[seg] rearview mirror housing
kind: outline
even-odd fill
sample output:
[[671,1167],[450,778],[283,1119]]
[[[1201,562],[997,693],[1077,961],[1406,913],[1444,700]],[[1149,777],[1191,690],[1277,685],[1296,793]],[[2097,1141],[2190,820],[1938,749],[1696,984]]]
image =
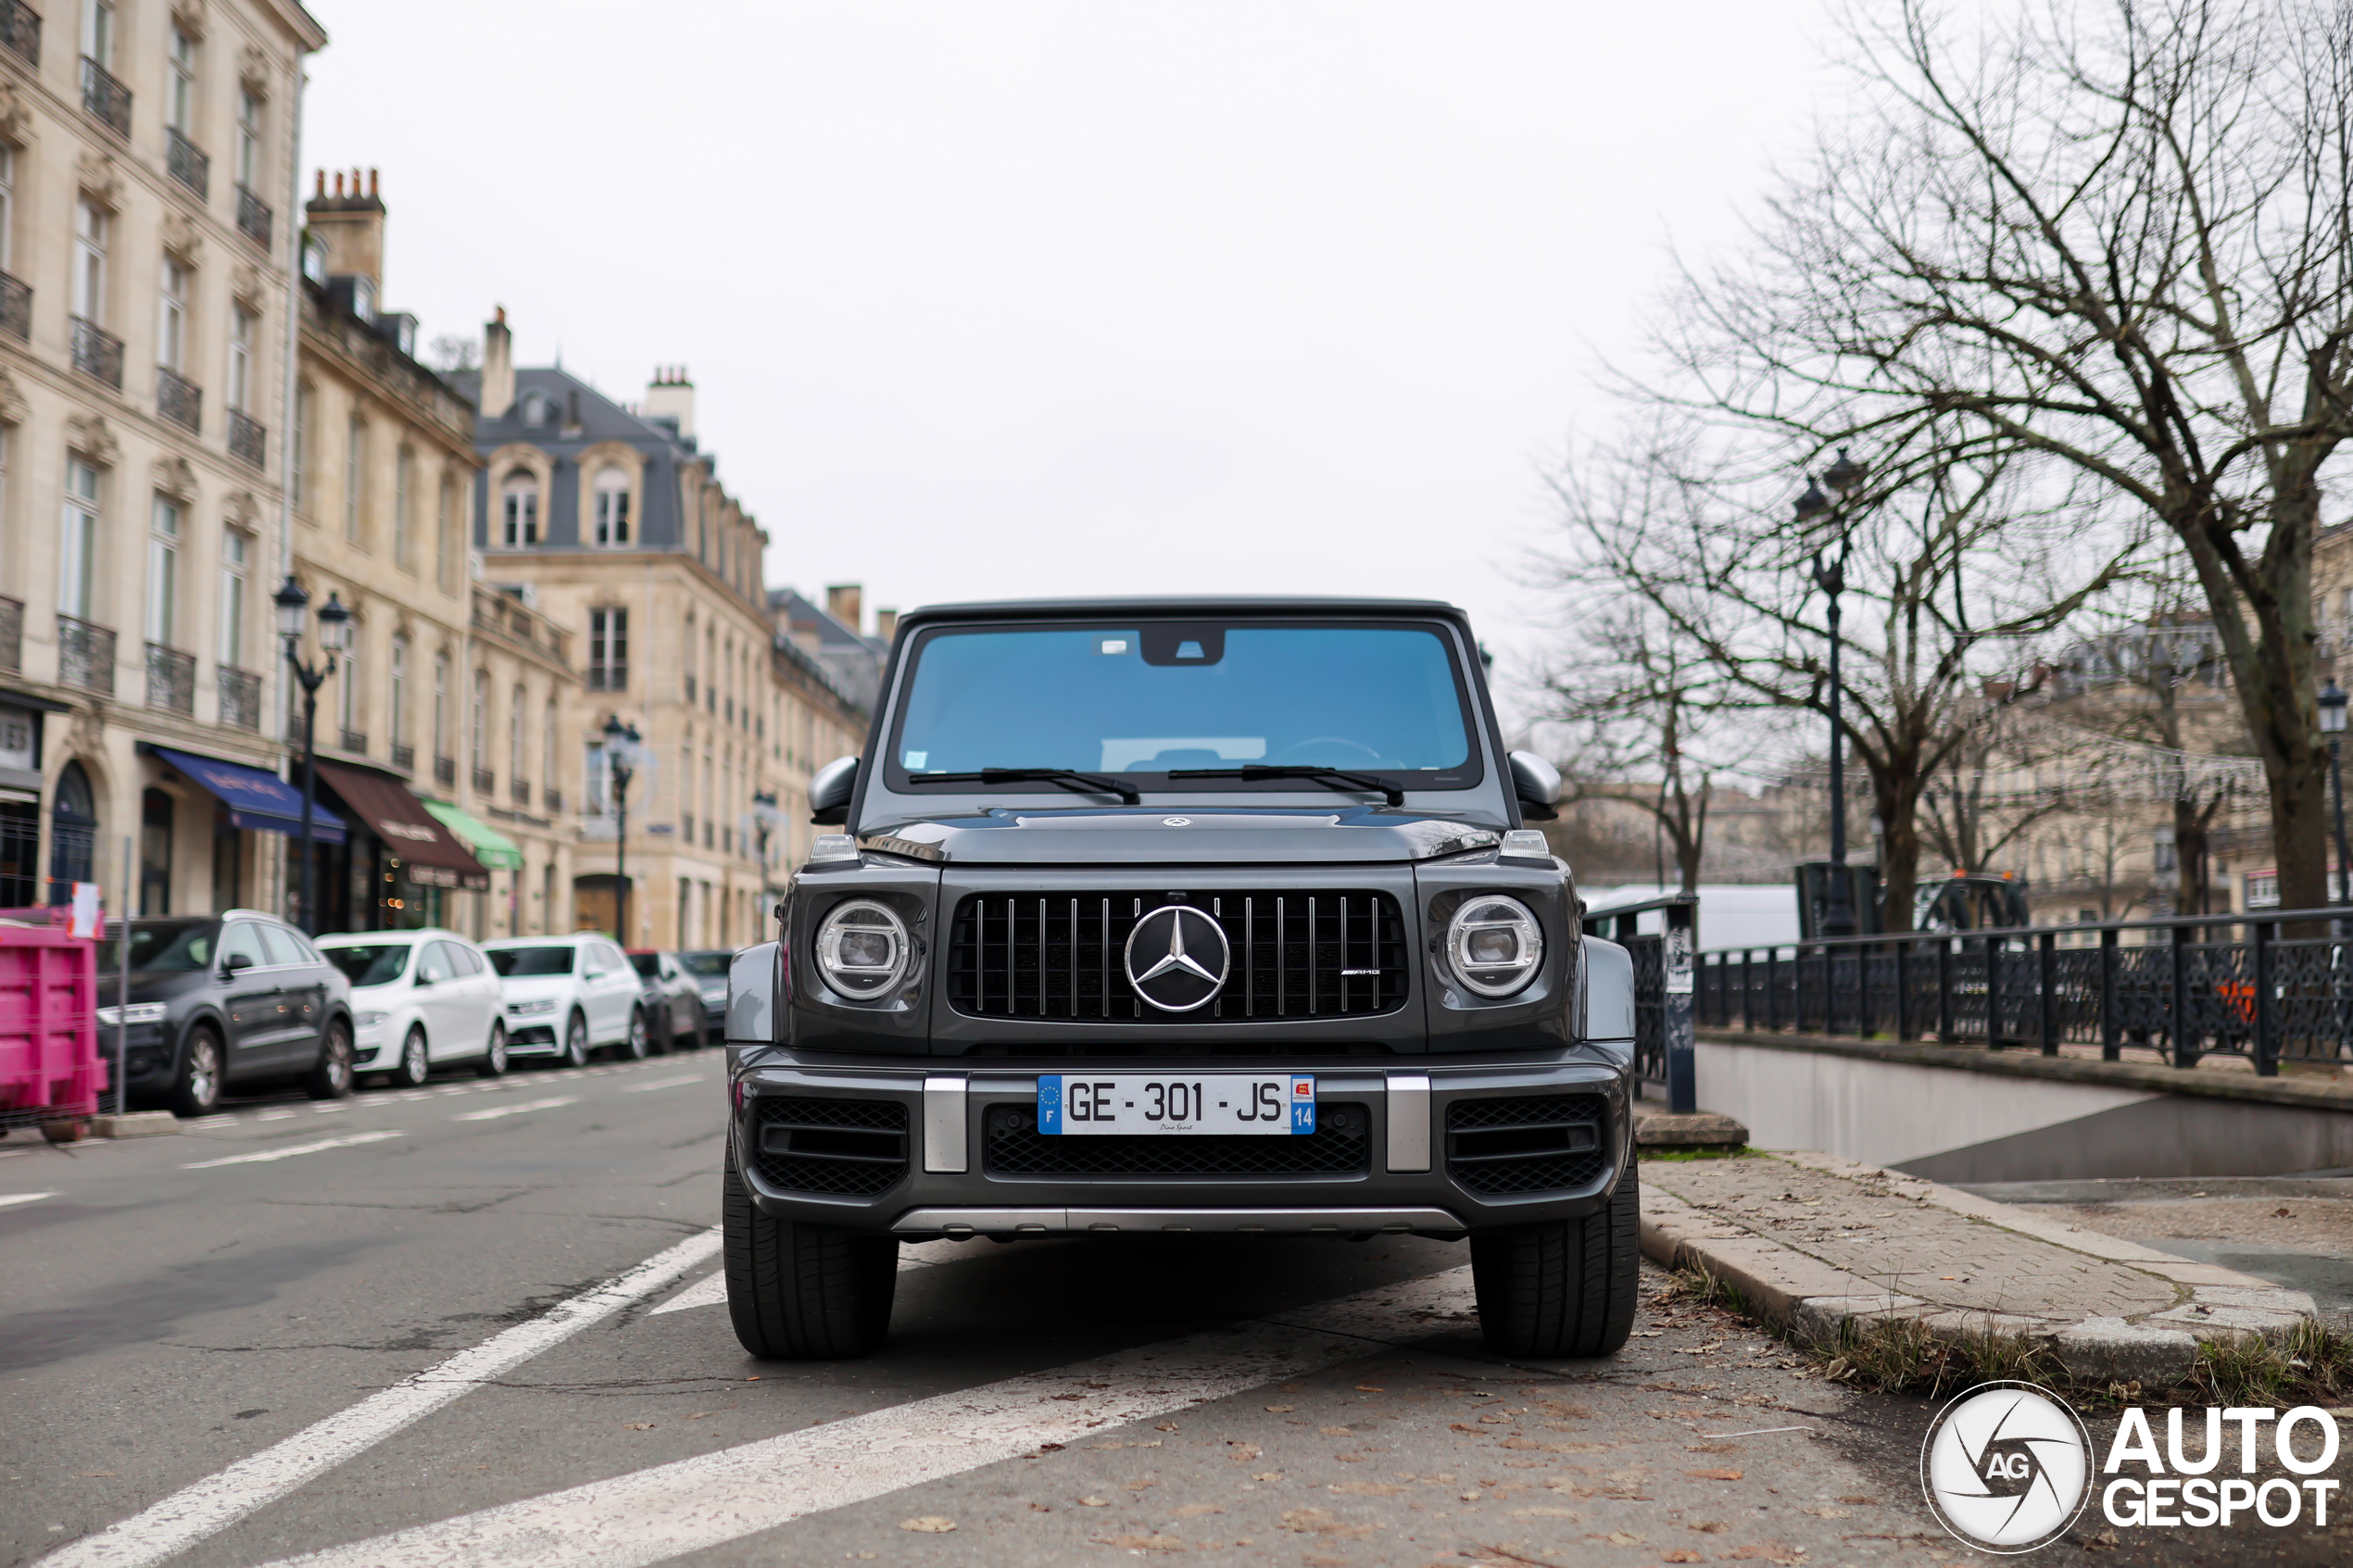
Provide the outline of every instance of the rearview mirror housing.
[[254,960],[249,955],[242,954],[230,955],[223,961],[222,968],[224,974],[233,975],[254,967]]
[[1508,761],[1516,795],[1525,818],[1541,821],[1554,820],[1558,815],[1556,808],[1562,790],[1561,775],[1555,767],[1539,755],[1525,749],[1509,752]]
[[810,787],[811,822],[820,824],[846,824],[848,809],[855,788],[860,763],[856,756],[838,758],[819,769],[812,777]]

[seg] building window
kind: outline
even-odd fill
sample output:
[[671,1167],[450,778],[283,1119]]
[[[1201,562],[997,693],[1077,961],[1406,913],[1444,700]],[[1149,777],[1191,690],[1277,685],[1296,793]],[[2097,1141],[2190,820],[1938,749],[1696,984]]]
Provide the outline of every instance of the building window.
[[447,713],[449,665],[448,657],[446,652],[436,654],[434,665],[432,696],[432,741],[436,760],[448,757]]
[[262,142],[263,107],[261,98],[250,89],[240,92],[237,126],[237,179],[239,183],[251,190],[258,190],[262,182],[259,169]]
[[153,501],[148,571],[145,636],[148,642],[169,647],[176,646],[179,555],[182,532],[182,508],[164,495],[157,495]]
[[84,0],[83,20],[84,54],[101,68],[111,70],[114,63],[113,49],[115,39],[115,7],[110,0]]
[[78,459],[68,460],[66,494],[63,506],[59,603],[62,613],[83,621],[92,620],[99,521],[99,483],[96,469]]
[[559,705],[552,696],[544,709],[544,718],[542,779],[543,788],[552,791],[558,787],[559,726]]
[[0,144],[0,271],[6,271],[11,261],[13,224],[13,194],[15,148]]
[[162,263],[157,351],[157,364],[164,369],[177,373],[182,369],[186,334],[188,269],[177,259],[167,256]]
[[519,683],[512,689],[510,702],[509,748],[511,778],[519,782],[527,778],[530,770],[526,751],[526,710],[527,696],[525,687]]
[[237,412],[251,412],[251,383],[256,318],[254,312],[241,306],[233,307],[232,312],[226,395],[227,406]]
[[344,532],[347,542],[359,543],[361,536],[361,494],[364,462],[365,425],[360,419],[354,417],[348,420],[346,431],[346,456],[344,479]]
[[219,616],[218,663],[232,668],[243,667],[242,634],[247,613],[247,595],[250,540],[245,533],[233,529],[223,532]]
[[445,593],[455,594],[458,588],[457,565],[459,551],[455,521],[456,495],[454,483],[445,476],[438,491],[436,523],[436,579]]
[[394,550],[396,561],[404,571],[411,568],[411,533],[410,521],[411,483],[414,456],[411,450],[404,446],[396,453],[394,525]]
[[627,689],[627,611],[623,608],[593,608],[589,615],[589,651],[586,684],[589,690],[619,691]]
[[690,613],[686,621],[686,633],[682,646],[683,685],[685,700],[690,706],[697,702],[698,695],[697,663],[697,651],[698,645],[696,623]]
[[359,667],[359,628],[355,624],[351,629],[351,646],[339,658],[340,668],[336,674],[338,723],[344,733],[343,743],[346,749],[363,749],[364,744],[354,746],[355,733],[360,729],[359,719],[360,709],[356,697],[360,681]]
[[538,542],[538,488],[536,477],[524,470],[516,470],[508,477],[503,487],[503,520],[502,543],[509,547],[535,545]]
[[186,32],[175,26],[170,31],[169,60],[170,76],[167,87],[166,119],[170,128],[185,135],[190,132],[194,117],[195,92],[195,43]]
[[291,501],[297,513],[305,510],[308,495],[307,476],[309,460],[308,436],[313,396],[312,390],[308,383],[297,384],[295,397],[292,435]]
[[391,647],[389,672],[389,705],[386,719],[386,733],[396,759],[408,738],[405,716],[408,667],[409,646],[407,637],[395,636]]
[[472,685],[470,731],[471,755],[474,768],[479,771],[488,767],[487,735],[489,677],[486,670],[476,669]]
[[104,327],[109,215],[86,197],[76,204],[75,257],[71,283],[71,314],[94,324]]
[[617,466],[606,466],[598,472],[594,488],[594,540],[599,546],[627,545],[630,540],[630,489],[627,474]]

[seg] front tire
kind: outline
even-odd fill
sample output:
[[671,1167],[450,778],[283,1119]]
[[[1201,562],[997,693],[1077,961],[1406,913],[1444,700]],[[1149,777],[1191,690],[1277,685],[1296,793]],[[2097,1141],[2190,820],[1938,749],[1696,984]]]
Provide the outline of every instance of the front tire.
[[426,1037],[422,1025],[412,1025],[404,1040],[400,1058],[392,1075],[392,1082],[397,1087],[413,1089],[423,1085],[429,1079],[431,1071],[430,1059]]
[[1637,1167],[1630,1159],[1605,1209],[1584,1219],[1527,1225],[1471,1236],[1471,1256],[1477,1301],[1485,1343],[1500,1355],[1542,1359],[1587,1358],[1613,1354],[1623,1346],[1631,1330],[1637,1298],[1640,1208]]
[[488,1047],[476,1065],[477,1075],[486,1079],[501,1077],[508,1072],[510,1064],[506,1032],[502,1022],[496,1022],[493,1028]]
[[170,1095],[170,1108],[180,1117],[194,1118],[210,1114],[219,1109],[222,1079],[222,1054],[220,1035],[208,1026],[199,1026],[190,1032]]
[[329,1022],[317,1061],[301,1081],[305,1093],[314,1100],[342,1099],[351,1095],[354,1082],[352,1033],[348,1022],[338,1017]]
[[897,1276],[897,1243],[893,1237],[772,1218],[760,1212],[738,1173],[732,1142],[722,1174],[724,1261],[730,1317],[740,1344],[751,1356],[764,1360],[814,1360],[863,1356],[879,1347],[887,1336]]
[[574,1011],[567,1026],[562,1061],[569,1067],[581,1068],[586,1065],[589,1054],[588,1033],[584,1015]]
[[635,1008],[631,1014],[628,1033],[625,1040],[613,1047],[616,1058],[627,1060],[644,1060],[649,1053],[649,1032],[643,1008]]

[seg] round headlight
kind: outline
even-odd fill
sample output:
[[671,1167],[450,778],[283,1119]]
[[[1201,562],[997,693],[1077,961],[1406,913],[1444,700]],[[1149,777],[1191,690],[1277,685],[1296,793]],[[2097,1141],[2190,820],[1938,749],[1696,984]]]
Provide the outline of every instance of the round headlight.
[[891,988],[908,971],[911,939],[903,920],[887,906],[865,898],[845,903],[831,912],[821,924],[815,939],[816,960],[827,982],[844,996],[861,1000],[877,997]]
[[1465,986],[1481,997],[1506,997],[1525,987],[1533,977],[1543,956],[1542,929],[1531,910],[1517,899],[1491,894],[1468,898],[1451,919],[1445,943],[1451,969]]

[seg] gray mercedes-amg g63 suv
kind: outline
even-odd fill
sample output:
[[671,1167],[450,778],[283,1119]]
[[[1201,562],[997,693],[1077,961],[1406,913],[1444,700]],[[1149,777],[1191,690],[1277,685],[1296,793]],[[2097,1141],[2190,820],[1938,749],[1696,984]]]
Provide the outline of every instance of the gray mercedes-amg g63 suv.
[[1413,601],[1233,598],[1070,601],[942,606],[902,617],[866,751],[819,771],[810,795],[820,834],[777,911],[781,938],[736,958],[727,1016],[733,1115],[724,1181],[728,1305],[743,1346],[767,1359],[862,1354],[886,1335],[900,1239],[1171,1232],[1468,1237],[1483,1333],[1504,1354],[1581,1358],[1618,1349],[1634,1316],[1639,1208],[1629,1110],[1634,1027],[1626,950],[1581,933],[1572,875],[1523,819],[1551,816],[1560,780],[1539,758],[1504,751],[1467,618],[1447,604]]

